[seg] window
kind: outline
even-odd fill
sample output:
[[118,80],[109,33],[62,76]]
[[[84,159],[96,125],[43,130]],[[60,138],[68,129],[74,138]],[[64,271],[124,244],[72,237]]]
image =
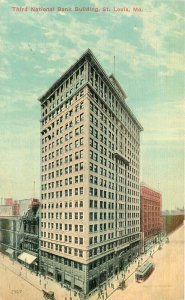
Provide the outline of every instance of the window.
[[80,231],[81,232],[83,232],[83,225],[79,225]]
[[83,257],[83,251],[81,250],[79,250],[79,257]]
[[80,187],[80,195],[83,194],[83,187]]

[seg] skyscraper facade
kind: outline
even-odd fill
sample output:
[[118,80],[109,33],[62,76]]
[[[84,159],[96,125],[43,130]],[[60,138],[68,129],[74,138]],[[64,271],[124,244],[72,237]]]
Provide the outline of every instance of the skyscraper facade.
[[39,100],[41,104],[41,199],[40,268],[43,273],[53,277],[60,282],[80,291],[86,294],[97,288],[111,276],[118,273],[130,261],[139,254],[140,236],[140,188],[139,183],[140,157],[140,138],[141,126],[125,102],[126,94],[114,76],[108,76],[89,48],[49,89]]

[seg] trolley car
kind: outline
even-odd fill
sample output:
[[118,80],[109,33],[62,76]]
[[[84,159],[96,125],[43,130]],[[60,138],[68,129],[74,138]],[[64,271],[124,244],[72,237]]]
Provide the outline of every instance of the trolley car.
[[148,262],[146,263],[138,269],[135,275],[135,278],[137,282],[141,282],[147,279],[151,274],[155,268],[153,263],[152,262]]

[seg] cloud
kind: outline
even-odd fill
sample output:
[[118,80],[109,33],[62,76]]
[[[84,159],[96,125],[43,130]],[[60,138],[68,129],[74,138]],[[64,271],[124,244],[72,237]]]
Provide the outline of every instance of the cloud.
[[175,145],[182,148],[184,139],[184,119],[183,117],[185,112],[185,108],[184,101],[180,99],[175,100],[177,101],[162,102],[154,105],[150,107],[147,114],[144,115],[142,122],[143,126],[145,129],[143,135],[143,139],[144,145],[148,145],[152,142],[157,143],[162,146],[167,143],[177,143],[173,145]]
[[13,96],[12,98],[12,94],[11,91],[7,90],[1,95],[0,96],[0,110],[6,109],[6,112],[10,112],[23,110],[22,109],[22,105],[25,105],[25,107],[30,108],[34,107],[34,106],[38,105],[37,101],[38,97],[38,95],[42,94],[43,91],[42,88],[39,88],[34,90],[28,91],[18,90],[14,91]]
[[165,77],[172,76],[174,74],[172,70],[167,70],[169,71],[161,72],[163,71],[159,72],[158,73],[159,77]]
[[63,11],[59,11],[58,14],[62,16],[66,15],[67,14]]
[[[148,1],[143,0],[140,5],[151,12],[134,14],[133,18],[138,19],[142,25],[136,22],[137,25],[134,25],[133,30],[138,37],[142,44],[141,48],[134,41],[130,42],[126,41],[121,37],[117,38],[112,37],[108,29],[100,22],[94,26],[94,22],[87,21],[84,27],[84,21],[79,19],[77,14],[73,15],[69,14],[65,16],[65,20],[46,14],[30,14],[28,19],[27,14],[22,14],[20,19],[14,12],[13,18],[17,21],[33,28],[37,27],[38,32],[42,37],[42,42],[36,42],[30,39],[29,44],[24,42],[14,47],[20,47],[20,50],[29,52],[30,54],[39,53],[47,57],[47,61],[51,63],[48,70],[48,74],[52,74],[51,68],[53,70],[52,62],[60,62],[66,66],[76,60],[81,53],[87,48],[92,48],[102,61],[108,62],[115,53],[118,61],[127,63],[131,71],[139,75],[148,68],[156,70],[161,66],[167,69],[164,71],[158,71],[159,77],[172,76],[177,72],[182,72],[184,67],[183,54],[166,49],[166,39],[173,36],[175,32],[180,32],[178,23],[177,21],[182,17],[178,14],[173,14],[169,13],[168,5],[165,3],[156,4],[154,0]],[[121,22],[125,20],[126,15],[113,13],[113,15],[107,14],[107,20],[117,20],[121,17]],[[91,0],[90,3],[95,6],[101,7],[105,5],[95,0]],[[106,6],[114,7],[114,3],[108,0]],[[123,6],[122,1],[117,1],[116,6]],[[147,49],[148,45],[154,51],[153,53]],[[39,6],[40,0],[35,5]],[[28,5],[28,1],[25,1],[25,5]]]
[[9,75],[6,70],[2,69],[0,69],[0,79],[3,80],[8,80],[9,79]]
[[59,70],[55,68],[45,68],[41,70],[38,72],[41,74],[54,74],[59,72]]

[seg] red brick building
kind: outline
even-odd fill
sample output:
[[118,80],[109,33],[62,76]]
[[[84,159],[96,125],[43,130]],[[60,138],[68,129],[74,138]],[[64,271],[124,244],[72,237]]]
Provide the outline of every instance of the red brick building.
[[143,235],[144,242],[145,244],[149,241],[156,237],[161,233],[163,228],[162,213],[162,194],[159,192],[154,190],[143,183],[141,185],[141,194],[140,192],[141,198],[141,231]]
[[13,198],[5,198],[4,201],[6,206],[12,206],[14,202]]

